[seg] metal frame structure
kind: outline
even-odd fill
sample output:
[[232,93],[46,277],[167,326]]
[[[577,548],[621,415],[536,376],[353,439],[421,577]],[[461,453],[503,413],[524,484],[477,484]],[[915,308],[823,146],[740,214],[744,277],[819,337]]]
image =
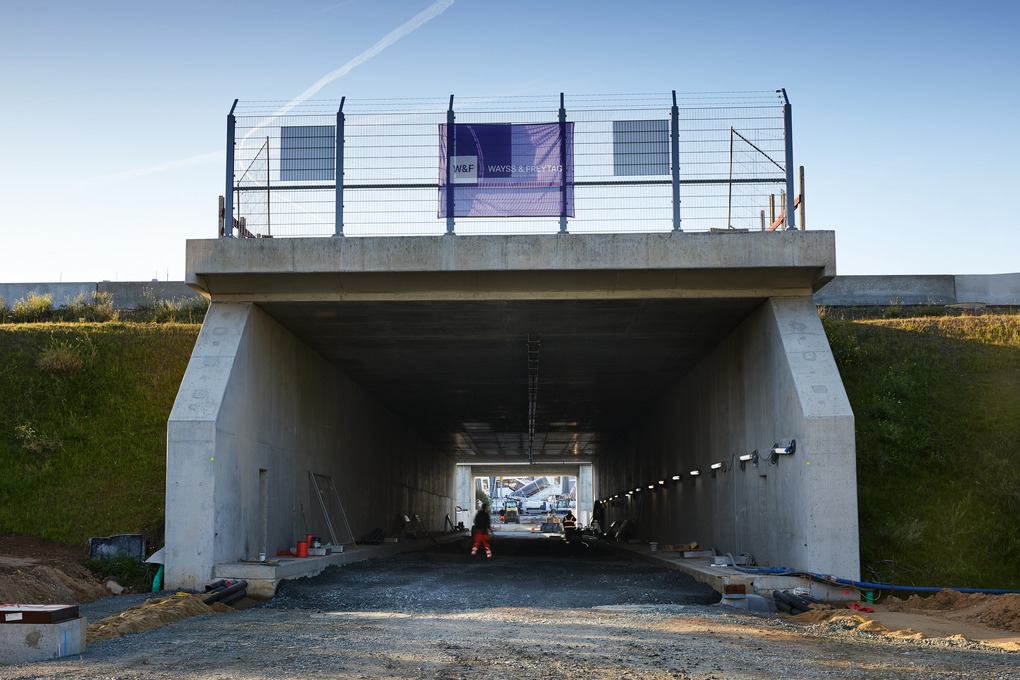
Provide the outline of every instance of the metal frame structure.
[[[662,97],[652,95],[582,96],[568,98],[560,92],[557,108],[546,98],[465,98],[455,110],[453,94],[443,112],[434,100],[382,100],[305,103],[300,105],[233,102],[227,117],[226,193],[220,231],[222,237],[352,236],[550,233],[618,232],[756,230],[778,194],[783,195],[782,229],[797,229],[794,210],[801,198],[794,189],[792,110],[785,88],[773,92],[704,94]],[[564,197],[559,216],[547,219],[527,217],[478,218],[454,217],[454,182],[449,162],[441,179],[437,130],[447,130],[442,146],[452,150],[455,123],[559,123],[562,140],[568,121],[573,127],[573,158],[568,160],[566,144],[560,144],[560,165],[571,167],[577,214],[569,218]],[[292,141],[310,129],[307,140]],[[239,179],[236,168],[247,170]],[[252,167],[262,174],[253,178]]]

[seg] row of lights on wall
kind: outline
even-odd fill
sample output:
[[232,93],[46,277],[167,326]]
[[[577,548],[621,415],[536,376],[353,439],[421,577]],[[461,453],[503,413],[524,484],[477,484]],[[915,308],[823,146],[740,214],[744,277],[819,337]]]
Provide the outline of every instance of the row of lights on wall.
[[[796,439],[790,439],[776,443],[763,454],[756,450],[738,457],[738,464],[741,471],[745,470],[748,462],[756,467],[763,462],[774,465],[776,464],[780,456],[794,454],[796,450]],[[725,461],[718,461],[709,465],[708,472],[714,479],[718,473],[726,473],[729,469]],[[664,479],[659,479],[656,484],[647,484],[647,490],[654,490],[665,487],[668,482]],[[687,473],[690,478],[695,479],[702,475],[701,469],[692,469]],[[642,491],[644,487],[640,486],[632,490],[624,492],[623,496],[630,497]],[[684,476],[680,474],[676,474],[671,477],[672,482],[681,482]],[[621,494],[617,494],[609,498],[601,499],[603,502],[620,498]]]

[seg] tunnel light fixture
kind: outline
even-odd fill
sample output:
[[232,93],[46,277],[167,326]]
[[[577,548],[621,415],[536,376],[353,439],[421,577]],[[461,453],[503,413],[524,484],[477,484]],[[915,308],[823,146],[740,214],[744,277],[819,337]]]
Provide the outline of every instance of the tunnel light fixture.
[[700,470],[696,469],[694,469],[689,472],[689,474],[692,476],[696,476],[700,475]]
[[796,449],[796,443],[795,439],[791,439],[778,442],[773,445],[772,451],[773,455],[790,455],[795,453]]
[[725,473],[728,469],[725,462],[720,461],[714,463],[710,465],[711,474],[713,478],[716,477],[717,473],[721,472]]
[[648,489],[650,490],[654,490],[655,489],[655,485],[650,485],[652,484],[648,485]]
[[757,449],[749,454],[744,454],[739,457],[739,464],[741,471],[745,470],[746,464],[750,461],[754,466],[758,466],[759,456]]
[[777,464],[779,456],[784,455],[791,455],[795,453],[796,449],[796,442],[794,438],[789,440],[784,440],[774,443],[770,449],[767,458],[769,464],[773,465]]
[[681,480],[681,476],[679,475],[673,475],[672,478],[673,481],[679,481]]
[[756,454],[746,454],[739,457],[739,461],[743,462],[747,462],[752,461],[755,455]]
[[664,486],[665,484],[665,480],[661,480],[661,478],[658,482],[659,485]]

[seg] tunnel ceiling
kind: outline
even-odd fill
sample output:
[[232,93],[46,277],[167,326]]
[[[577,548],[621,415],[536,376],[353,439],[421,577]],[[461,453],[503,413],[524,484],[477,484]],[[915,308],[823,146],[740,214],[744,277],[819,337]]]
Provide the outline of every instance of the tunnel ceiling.
[[[588,459],[613,436],[626,430],[765,298],[755,297],[718,299],[463,301],[382,301],[260,302],[259,306],[435,445],[463,457],[534,456],[534,460]],[[537,342],[537,393],[533,441],[529,434],[529,339]]]

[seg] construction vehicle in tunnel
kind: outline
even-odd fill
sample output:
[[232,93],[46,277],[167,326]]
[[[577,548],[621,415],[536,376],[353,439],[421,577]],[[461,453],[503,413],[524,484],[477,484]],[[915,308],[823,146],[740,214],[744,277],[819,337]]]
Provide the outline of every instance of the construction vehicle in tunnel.
[[520,523],[521,501],[515,498],[507,498],[501,516],[503,523]]

